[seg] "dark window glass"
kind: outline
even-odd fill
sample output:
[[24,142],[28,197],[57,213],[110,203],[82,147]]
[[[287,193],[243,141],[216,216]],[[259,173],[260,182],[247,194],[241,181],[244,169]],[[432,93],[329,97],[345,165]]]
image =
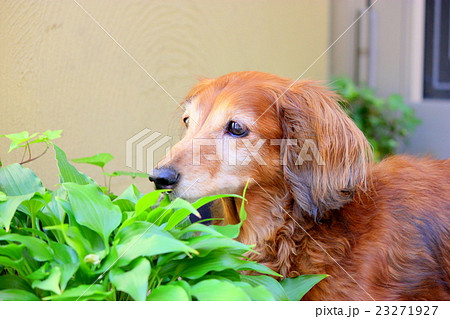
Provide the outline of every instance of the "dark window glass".
[[449,22],[450,0],[426,0],[426,7],[425,53],[424,84],[424,97],[429,98],[450,99],[450,62],[449,29],[450,27]]

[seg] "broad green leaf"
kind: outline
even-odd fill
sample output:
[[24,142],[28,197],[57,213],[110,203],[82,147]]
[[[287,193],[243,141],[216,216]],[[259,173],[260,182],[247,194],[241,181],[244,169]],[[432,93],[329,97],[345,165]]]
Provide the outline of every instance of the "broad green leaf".
[[7,200],[7,196],[4,192],[0,192],[0,202],[5,201]]
[[266,287],[262,286],[253,286],[248,283],[238,281],[231,283],[234,285],[240,288],[254,301],[275,301],[275,300],[272,294]]
[[286,293],[281,285],[278,281],[273,278],[268,276],[258,275],[256,276],[242,275],[242,281],[251,284],[253,287],[262,286],[266,287],[272,294],[277,301],[288,301],[289,299]]
[[21,204],[18,210],[22,211],[23,212],[29,216],[36,216],[36,213],[40,211],[50,200],[51,198],[51,194],[49,193],[42,194],[36,193],[32,198],[21,203]]
[[115,157],[109,153],[100,153],[93,156],[74,159],[72,159],[72,162],[89,164],[101,167],[102,168],[110,161]]
[[134,267],[128,271],[124,271],[117,267],[110,270],[109,277],[111,282],[116,288],[116,289],[124,292],[130,295],[134,300],[138,301],[142,301],[146,300],[146,295],[148,287],[148,280],[150,273],[150,263],[146,258],[141,258],[136,261]]
[[249,270],[257,272],[263,274],[265,274],[273,276],[282,277],[282,276],[266,266],[253,261],[247,261],[237,268],[237,270],[241,271],[242,270]]
[[219,237],[208,235],[204,235],[202,236],[198,236],[188,240],[189,246],[193,248],[199,252],[199,256],[203,256],[214,250],[224,249],[228,251],[233,251],[234,253],[238,253],[242,254],[252,249],[250,247],[242,243],[227,237]]
[[39,237],[41,239],[47,242],[47,243],[50,241],[49,238],[46,233],[40,230],[26,227],[27,228],[22,228],[20,229],[31,234],[31,236]]
[[34,294],[30,292],[25,290],[15,289],[6,289],[4,290],[0,290],[0,301],[39,301],[39,298]]
[[50,265],[47,261],[46,263],[32,273],[26,276],[27,279],[34,281],[39,281],[44,279],[48,277],[49,276],[50,266]]
[[66,154],[57,146],[53,144],[60,175],[60,182],[62,183],[66,182],[70,182],[82,185],[90,184],[91,183],[96,184],[91,178],[84,174],[80,172],[72,165],[68,162]]
[[34,237],[29,236],[25,236],[17,234],[11,234],[7,233],[3,230],[0,229],[0,240],[3,240],[11,242],[12,241],[21,243],[25,245],[33,258],[39,261],[45,261],[53,259],[53,253],[51,249],[47,245],[44,241],[41,240]]
[[37,288],[48,291],[51,291],[57,294],[61,294],[61,290],[59,286],[61,278],[61,272],[60,268],[56,266],[50,269],[50,273],[47,279],[34,281],[32,284],[32,288]]
[[73,301],[77,300],[81,301],[90,300],[104,300],[111,296],[115,292],[112,290],[107,292],[104,287],[98,283],[94,285],[80,285],[74,288],[68,289],[64,291],[61,295],[54,295],[42,298],[43,300],[66,301]]
[[237,238],[239,234],[241,225],[240,224],[236,224],[234,225],[231,224],[227,225],[212,225],[208,227],[210,227],[216,231],[229,238]]
[[117,256],[121,256],[119,261],[117,262],[118,266],[125,265],[136,258],[142,256],[153,256],[171,252],[196,253],[198,252],[181,241],[176,239],[169,233],[158,227],[146,222],[137,222],[122,229],[117,233],[116,238],[118,241],[115,250],[117,252]]
[[7,201],[1,201],[0,204],[0,227],[4,227],[8,232],[10,227],[10,226],[12,218],[13,218],[17,209],[22,202],[30,199],[35,194],[31,193],[26,195],[13,196],[9,196],[7,197]]
[[199,301],[251,301],[250,297],[245,293],[243,289],[237,287],[231,283],[217,280],[218,279],[209,279],[200,282],[194,285],[191,290],[192,295],[196,297]]
[[171,215],[165,228],[167,230],[169,230],[176,226],[188,216],[191,214],[195,215],[199,218],[201,218],[201,216],[197,210],[187,201],[181,198],[177,198],[165,209],[171,209],[175,210]]
[[184,228],[178,232],[176,236],[178,237],[187,233],[192,232],[199,232],[201,233],[213,235],[215,237],[226,237],[221,233],[216,230],[210,226],[198,223],[194,223]]
[[135,209],[135,205],[140,198],[142,197],[142,193],[139,191],[135,185],[130,185],[126,190],[113,201],[113,204],[118,205],[122,212],[123,211],[134,211]]
[[17,260],[21,258],[22,258],[22,253],[25,248],[25,245],[21,244],[20,245],[16,244],[8,244],[6,245],[0,245],[0,255],[8,256],[12,258],[13,259]]
[[72,183],[64,183],[63,186],[67,191],[71,203],[73,215],[78,223],[91,229],[100,235],[104,241],[106,247],[108,243],[109,236],[114,229],[117,228],[121,221],[121,213],[119,208],[110,201],[109,197],[99,192],[98,187],[92,184],[84,185],[79,185]]
[[70,279],[79,268],[79,262],[78,257],[75,251],[70,247],[64,244],[59,243],[55,242],[50,242],[49,244],[54,253],[55,260],[58,264],[58,268],[60,266],[61,274],[60,286],[63,291],[65,289],[67,284]]
[[200,278],[210,271],[221,271],[226,269],[245,270],[254,270],[263,273],[275,276],[279,276],[277,273],[264,266],[252,261],[243,260],[239,256],[235,256],[228,254],[224,251],[220,250],[216,250],[204,257],[198,258],[186,259],[179,261],[177,267],[181,272],[181,276],[186,278],[195,279]]
[[147,298],[148,301],[189,301],[190,299],[185,289],[178,285],[171,284],[169,285],[163,285],[156,288],[152,290],[150,294]]
[[293,301],[297,301],[301,300],[306,293],[315,285],[329,275],[319,275],[302,275],[295,278],[288,278],[281,280],[281,284],[285,291],[289,299]]
[[42,222],[42,226],[49,226],[58,225],[64,223],[65,215],[66,217],[66,212],[63,208],[59,199],[58,201],[58,193],[62,193],[59,191],[65,189],[61,188],[57,192],[53,192],[52,197],[50,201],[42,210],[37,212],[36,217]]
[[204,197],[192,203],[192,206],[196,209],[197,209],[215,200],[223,198],[227,198],[232,197],[239,198],[243,199],[243,197],[239,195],[233,194],[220,194],[222,195],[218,195],[208,196]]
[[0,290],[9,289],[15,289],[26,290],[32,292],[32,290],[28,283],[22,278],[18,276],[9,274],[5,274],[0,276]]
[[15,196],[26,195],[32,193],[44,193],[45,190],[40,179],[28,168],[24,167],[16,163],[0,168],[0,191],[4,192],[7,196]]
[[18,272],[21,276],[25,276],[28,270],[24,260],[23,258],[18,259],[18,260],[4,256],[0,256],[0,265],[5,267],[9,267],[14,269],[18,271]]
[[146,210],[157,203],[159,198],[162,193],[167,192],[167,190],[156,190],[145,195],[136,202],[135,210],[137,215]]

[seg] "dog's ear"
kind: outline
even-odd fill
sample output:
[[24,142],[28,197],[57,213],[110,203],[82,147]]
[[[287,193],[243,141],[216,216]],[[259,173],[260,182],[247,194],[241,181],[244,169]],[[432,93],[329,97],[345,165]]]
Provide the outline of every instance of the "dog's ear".
[[357,188],[365,188],[367,181],[367,173],[372,157],[372,153],[369,143],[363,134],[341,108],[338,103],[338,95],[311,81],[302,81],[292,86],[280,97],[276,104],[281,121],[284,142],[281,147],[281,151],[284,176],[290,192],[297,204],[306,213],[318,220],[328,211],[342,207],[346,203],[351,201]]

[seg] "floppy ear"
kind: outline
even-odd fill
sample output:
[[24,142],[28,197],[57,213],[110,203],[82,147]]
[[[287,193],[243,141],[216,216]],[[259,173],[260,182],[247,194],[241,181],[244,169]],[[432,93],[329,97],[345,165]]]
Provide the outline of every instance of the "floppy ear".
[[338,96],[334,93],[310,81],[304,81],[294,85],[277,101],[277,105],[283,131],[283,139],[286,139],[281,147],[281,153],[284,160],[284,177],[291,195],[302,210],[318,220],[328,211],[342,207],[346,203],[351,201],[357,188],[365,189],[367,181],[367,171],[372,158],[372,153],[369,143],[363,134],[341,108],[337,102]]

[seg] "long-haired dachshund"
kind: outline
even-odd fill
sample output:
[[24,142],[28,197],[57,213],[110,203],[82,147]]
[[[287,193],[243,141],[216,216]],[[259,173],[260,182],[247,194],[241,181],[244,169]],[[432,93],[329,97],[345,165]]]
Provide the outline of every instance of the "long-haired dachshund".
[[[255,244],[259,254],[249,256],[285,276],[293,277],[303,274],[326,274],[331,275],[314,287],[303,299],[310,300],[450,300],[450,162],[404,156],[393,156],[373,165],[371,148],[365,136],[339,106],[336,94],[312,81],[297,82],[262,72],[236,72],[214,79],[204,79],[191,90],[183,103],[185,110],[183,120],[187,128],[184,138],[173,147],[170,154],[159,165],[150,178],[158,188],[171,188],[174,195],[193,200],[208,195],[227,193],[241,194],[248,180],[245,206],[248,217],[237,240],[247,244]],[[224,218],[224,223],[234,224],[239,222],[238,211],[242,201],[234,198],[225,198],[217,205],[215,215]]]

